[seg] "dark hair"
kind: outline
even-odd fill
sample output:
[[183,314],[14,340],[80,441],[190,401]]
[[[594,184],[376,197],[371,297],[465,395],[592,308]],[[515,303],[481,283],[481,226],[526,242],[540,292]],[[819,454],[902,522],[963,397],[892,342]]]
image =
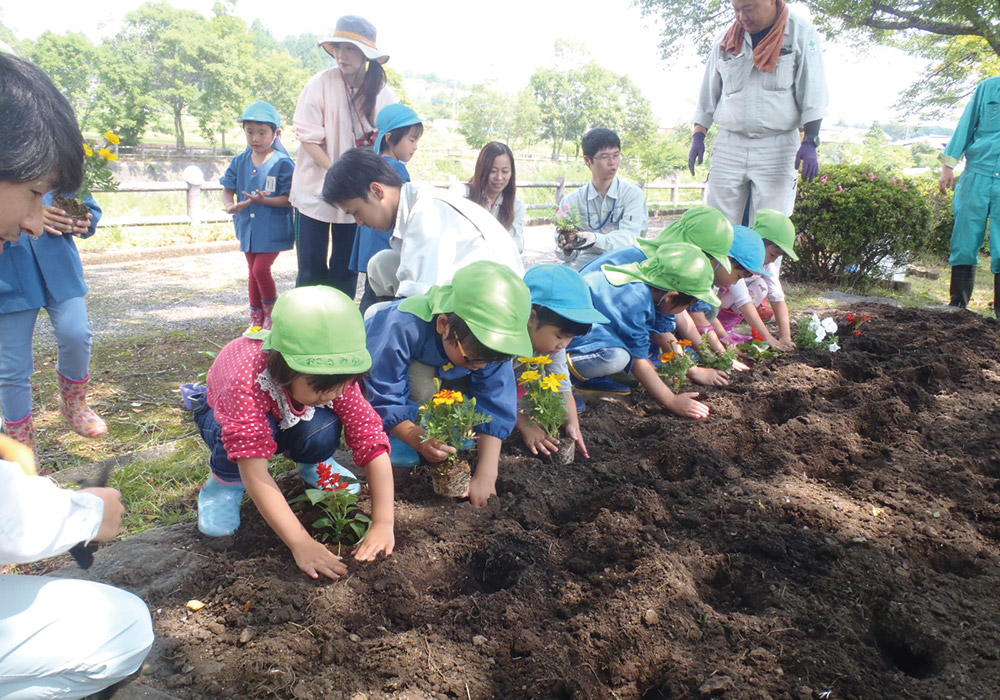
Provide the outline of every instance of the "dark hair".
[[582,149],[585,156],[592,158],[603,149],[615,147],[621,150],[621,143],[617,133],[612,130],[605,128],[594,128],[587,132],[582,139]]
[[732,259],[731,266],[740,270],[752,272],[742,264],[735,259]]
[[422,123],[413,124],[408,127],[400,127],[387,132],[381,140],[379,153],[384,154],[388,152],[390,148],[395,146],[405,137],[409,135],[416,129],[415,137],[419,139],[423,135],[424,128]]
[[242,124],[244,129],[248,123],[252,125],[264,125],[270,127],[273,133],[277,131],[278,127],[274,123],[270,122],[263,121],[249,120],[243,120]]
[[591,330],[592,324],[579,322],[568,319],[549,308],[538,304],[532,304],[532,308],[535,312],[539,326],[551,325],[556,327],[562,332],[570,335],[579,336],[584,335]]
[[5,144],[0,154],[0,181],[20,183],[38,179],[54,171],[57,176],[52,189],[65,193],[75,192],[81,187],[83,179],[83,138],[71,106],[49,77],[38,67],[20,58],[0,52],[0,143]]
[[342,385],[346,385],[352,381],[362,382],[368,373],[354,374],[312,374],[300,372],[290,367],[280,352],[272,349],[268,355],[267,368],[272,379],[282,387],[289,387],[298,377],[304,377],[308,386],[318,393],[323,393]]
[[689,305],[695,302],[698,298],[693,295],[681,292],[678,291],[673,299],[673,303],[678,304]]
[[464,320],[455,313],[446,313],[446,320],[449,326],[449,331],[443,340],[459,340],[465,350],[473,355],[474,360],[492,364],[493,363],[506,362],[511,360],[513,356],[493,349],[486,346],[477,338]]
[[357,104],[358,110],[363,114],[370,124],[376,124],[376,103],[378,95],[385,85],[387,81],[386,73],[381,63],[376,60],[369,60],[367,69],[360,87],[356,92],[353,99]]
[[368,148],[352,148],[335,161],[326,174],[322,194],[325,201],[332,205],[356,198],[367,199],[370,186],[374,181],[390,187],[400,188],[403,184],[401,177],[386,160]]
[[507,145],[498,141],[493,141],[486,144],[481,150],[478,157],[472,179],[468,182],[469,190],[469,199],[486,208],[490,207],[486,194],[490,177],[490,171],[495,160],[502,155],[508,156],[511,164],[511,176],[509,182],[502,192],[503,198],[497,217],[498,222],[507,230],[512,226],[514,219],[514,206],[516,194],[516,172],[513,153]]

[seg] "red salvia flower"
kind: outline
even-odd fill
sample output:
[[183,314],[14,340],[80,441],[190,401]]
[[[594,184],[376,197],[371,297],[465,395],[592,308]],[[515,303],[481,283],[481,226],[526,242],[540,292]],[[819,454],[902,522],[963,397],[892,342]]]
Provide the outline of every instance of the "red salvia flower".
[[757,341],[766,342],[765,338],[756,328],[752,328],[752,338]]

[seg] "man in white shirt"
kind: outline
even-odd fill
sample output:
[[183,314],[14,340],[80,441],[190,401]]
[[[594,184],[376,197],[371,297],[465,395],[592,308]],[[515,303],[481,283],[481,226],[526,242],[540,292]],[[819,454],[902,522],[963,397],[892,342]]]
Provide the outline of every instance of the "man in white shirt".
[[610,129],[596,127],[585,134],[581,142],[585,162],[592,172],[592,181],[564,198],[560,205],[576,213],[580,223],[580,231],[575,237],[556,236],[557,252],[570,266],[579,269],[598,256],[610,250],[634,245],[637,239],[644,236],[648,228],[648,208],[642,190],[618,178],[617,173],[621,160],[621,144],[618,135]]
[[[708,182],[706,203],[722,211],[733,225],[754,220],[756,211],[772,208],[790,216],[794,207],[800,163],[803,177],[810,179],[820,172],[817,155],[820,127],[828,102],[819,36],[808,20],[790,13],[783,0],[733,0],[736,21],[714,43],[709,57],[694,119],[694,135],[688,161],[691,174],[705,154],[705,134],[713,122],[719,124]],[[799,128],[805,131],[800,140]]]
[[379,251],[368,263],[369,283],[380,298],[408,297],[424,293],[433,286],[450,283],[455,271],[475,261],[486,260],[507,266],[520,276],[524,275],[524,267],[513,239],[486,209],[457,194],[425,184],[405,183],[385,160],[367,149],[352,149],[334,163],[327,174],[323,192],[324,199],[355,218],[360,226],[391,232],[391,250]]

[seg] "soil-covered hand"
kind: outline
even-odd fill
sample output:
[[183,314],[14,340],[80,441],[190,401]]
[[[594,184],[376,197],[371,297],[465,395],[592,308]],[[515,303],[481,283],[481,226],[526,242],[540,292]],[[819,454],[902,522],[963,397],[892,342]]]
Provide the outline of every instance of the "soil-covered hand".
[[313,579],[318,579],[320,574],[334,580],[347,573],[347,568],[341,557],[334,554],[325,545],[310,538],[306,538],[291,550],[298,567]]
[[96,536],[93,538],[93,542],[102,543],[112,540],[117,534],[121,525],[121,519],[124,513],[124,507],[121,502],[121,494],[117,489],[106,487],[93,487],[80,489],[80,493],[89,493],[97,496],[104,501],[102,521]]
[[85,218],[75,218],[70,216],[62,209],[46,204],[43,208],[43,231],[57,235],[71,234],[82,235],[88,233],[94,214],[88,213]]
[[574,440],[577,449],[582,456],[589,459],[589,455],[578,422],[574,421],[568,421],[565,426],[565,431],[567,438]]
[[392,524],[384,523],[373,523],[364,539],[355,549],[353,553],[354,558],[359,561],[373,561],[379,552],[384,552],[385,556],[391,555],[394,548],[394,534]]
[[697,419],[703,419],[708,417],[710,412],[708,406],[696,400],[699,393],[695,392],[675,394],[671,403],[666,407],[672,412],[679,416]]
[[477,469],[477,472],[470,481],[469,488],[464,497],[468,497],[471,503],[476,507],[480,508],[486,506],[490,496],[496,495],[495,483],[495,478],[482,477]]
[[693,367],[688,370],[687,376],[693,383],[708,386],[726,386],[729,382],[729,376],[727,372],[716,369],[704,367]]
[[790,352],[796,348],[794,341],[790,338],[781,338],[774,340],[776,341],[768,344],[773,348],[783,352]]
[[542,454],[547,456],[553,454],[558,450],[559,442],[557,438],[551,436],[544,430],[536,425],[530,423],[520,428],[521,434],[525,444],[532,453],[536,455],[541,451]]
[[455,448],[440,441],[435,439],[430,439],[419,443],[418,452],[430,463],[440,463],[456,452]]

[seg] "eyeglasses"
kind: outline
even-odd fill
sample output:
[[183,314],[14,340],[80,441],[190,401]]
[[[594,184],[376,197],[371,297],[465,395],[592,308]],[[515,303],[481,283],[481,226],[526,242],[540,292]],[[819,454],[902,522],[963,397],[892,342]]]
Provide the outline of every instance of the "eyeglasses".
[[472,359],[468,357],[460,340],[456,335],[454,339],[459,351],[463,358],[464,365],[484,365],[489,363],[486,360],[478,359]]
[[593,157],[593,161],[600,161],[606,163],[616,162],[620,161],[622,157],[621,151],[613,153],[604,153]]

